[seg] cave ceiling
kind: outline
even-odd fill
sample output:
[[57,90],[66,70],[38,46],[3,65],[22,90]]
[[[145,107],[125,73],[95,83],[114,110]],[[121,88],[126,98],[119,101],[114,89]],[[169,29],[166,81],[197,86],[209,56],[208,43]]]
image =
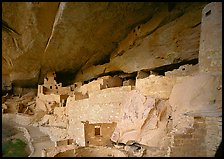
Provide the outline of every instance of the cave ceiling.
[[[145,23],[154,17],[161,8],[165,7],[170,11],[175,7],[175,3],[141,2],[99,2],[95,3],[91,2],[8,2],[2,2],[2,19],[19,34],[2,30],[2,76],[9,76],[10,80],[18,84],[25,85],[28,83],[32,85],[43,82],[43,79],[48,71],[63,72],[69,72],[74,75],[81,70],[93,66],[101,65],[110,61],[111,56],[118,46],[121,41],[137,26]],[[183,3],[184,9],[188,5]]]

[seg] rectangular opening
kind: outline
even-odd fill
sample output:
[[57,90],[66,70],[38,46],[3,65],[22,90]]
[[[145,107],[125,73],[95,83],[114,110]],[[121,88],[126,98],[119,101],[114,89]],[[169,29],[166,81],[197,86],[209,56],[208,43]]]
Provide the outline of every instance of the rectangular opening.
[[101,135],[100,130],[100,126],[95,126],[95,136],[100,136]]
[[62,100],[63,102],[63,107],[67,106],[66,105],[66,101],[68,100]]
[[73,139],[68,139],[68,145],[74,144],[73,143]]
[[207,11],[209,12],[206,12],[205,16],[206,14],[206,17],[210,15],[211,14],[211,10]]

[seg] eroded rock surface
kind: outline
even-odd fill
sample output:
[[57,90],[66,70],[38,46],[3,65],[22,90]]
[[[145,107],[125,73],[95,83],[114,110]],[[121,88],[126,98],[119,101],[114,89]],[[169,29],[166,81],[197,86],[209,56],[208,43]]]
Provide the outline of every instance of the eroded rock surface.
[[3,32],[3,54],[2,58],[4,79],[7,84],[11,82],[19,86],[34,86],[38,83],[43,83],[43,79],[48,71],[52,71],[70,73],[72,81],[77,71],[78,73],[74,81],[82,81],[91,79],[97,77],[103,73],[114,71],[132,72],[147,68],[152,68],[198,57],[198,49],[200,33],[201,12],[202,8],[206,3],[195,3],[193,4],[179,3],[171,5],[167,3],[162,3],[158,4],[154,2],[140,3],[125,3],[121,2],[117,3],[104,2],[98,3],[77,3],[57,2],[53,3],[43,2],[15,2],[17,3],[3,2],[3,19],[20,35],[13,35]]
[[[138,91],[134,90],[129,93],[129,94],[123,105],[121,118],[111,138],[112,141],[125,143],[129,140],[138,140],[140,133],[141,128],[145,121],[148,116],[149,112],[152,110],[155,105],[155,99],[150,97],[146,97],[142,95],[138,92]],[[153,130],[153,127],[156,127],[157,122],[153,122],[152,128]]]
[[17,36],[11,36],[5,32],[3,32],[3,56],[2,60],[3,64],[3,74],[10,76],[11,80],[18,85],[34,85],[40,81],[42,81],[47,71],[72,71],[74,73],[82,67],[101,63],[104,59],[109,57],[110,53],[117,47],[117,43],[123,39],[134,26],[151,18],[158,6],[153,3],[110,3],[106,2],[94,3],[90,3],[86,2],[82,3],[71,2],[73,3],[61,2],[50,3],[46,2],[17,2],[17,3],[3,2],[3,19],[14,29],[20,34]]

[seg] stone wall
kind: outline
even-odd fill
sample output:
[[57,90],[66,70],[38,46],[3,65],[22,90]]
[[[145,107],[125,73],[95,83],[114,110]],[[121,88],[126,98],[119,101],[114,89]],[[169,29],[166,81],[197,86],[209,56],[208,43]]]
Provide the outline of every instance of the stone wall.
[[84,94],[93,92],[97,90],[100,90],[113,87],[117,87],[122,86],[122,79],[118,78],[120,77],[102,76],[104,77],[101,77],[96,80],[89,82],[89,83],[82,86],[78,89],[75,90],[81,92]]
[[111,144],[110,138],[116,126],[116,124],[115,122],[111,123],[92,123],[86,122],[84,123],[85,135],[85,146],[112,146],[112,142]]
[[222,3],[220,2],[213,2],[215,3],[210,3],[203,9],[202,14],[201,35],[200,42],[199,59],[199,63],[200,71],[202,72],[217,73],[221,73],[222,71]]
[[85,145],[84,130],[84,125],[82,122],[88,121],[91,123],[104,123],[117,122],[120,116],[120,111],[122,107],[122,102],[126,97],[126,96],[131,90],[131,86],[126,86],[124,87],[119,87],[109,88],[93,92],[95,93],[89,93],[89,98],[81,100],[77,100],[73,97],[68,97],[67,102],[66,109],[68,117],[69,123],[68,132],[69,138],[71,138],[75,140],[78,144],[83,146]]
[[207,144],[205,139],[206,135],[206,129],[207,131],[205,120],[205,118],[201,117],[194,117],[194,121],[193,128],[190,128],[186,129],[186,132],[182,134],[175,134],[174,137],[174,142],[171,149],[171,153],[170,156],[173,157],[202,157],[207,156],[206,149]]

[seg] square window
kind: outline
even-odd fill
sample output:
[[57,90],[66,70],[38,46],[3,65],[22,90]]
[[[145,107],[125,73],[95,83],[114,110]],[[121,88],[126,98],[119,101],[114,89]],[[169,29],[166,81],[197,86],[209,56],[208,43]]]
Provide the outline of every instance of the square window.
[[95,126],[95,136],[100,136],[101,135],[100,132],[100,126]]

